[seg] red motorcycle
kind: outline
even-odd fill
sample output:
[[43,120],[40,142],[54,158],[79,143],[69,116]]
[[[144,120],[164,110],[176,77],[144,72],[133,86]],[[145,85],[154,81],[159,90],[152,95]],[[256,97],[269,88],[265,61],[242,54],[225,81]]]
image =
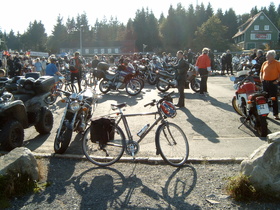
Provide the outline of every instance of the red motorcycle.
[[261,137],[266,137],[268,132],[267,123],[266,119],[270,111],[269,107],[271,103],[271,100],[277,100],[274,98],[268,98],[268,94],[264,91],[260,91],[258,87],[255,83],[251,74],[240,80],[234,77],[230,77],[231,81],[235,81],[234,87],[236,90],[235,95],[232,100],[232,105],[234,109],[237,113],[245,118],[244,122],[241,126],[248,121],[251,127],[256,130]]

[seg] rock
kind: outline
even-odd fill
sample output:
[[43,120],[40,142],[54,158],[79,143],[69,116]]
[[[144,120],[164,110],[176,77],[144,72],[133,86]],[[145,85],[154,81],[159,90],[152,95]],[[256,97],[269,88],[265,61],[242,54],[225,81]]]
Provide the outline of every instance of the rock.
[[264,145],[257,149],[249,158],[242,161],[241,166],[241,171],[244,175],[248,176],[255,188],[266,191],[271,190],[271,193],[274,193],[275,196],[280,196],[280,143],[279,134],[271,135],[271,140],[273,137],[273,143]]
[[39,180],[39,174],[37,162],[32,153],[28,148],[22,147],[17,147],[5,155],[0,157],[0,175],[4,175],[10,170],[18,172],[26,172],[31,175],[32,179],[35,180]]

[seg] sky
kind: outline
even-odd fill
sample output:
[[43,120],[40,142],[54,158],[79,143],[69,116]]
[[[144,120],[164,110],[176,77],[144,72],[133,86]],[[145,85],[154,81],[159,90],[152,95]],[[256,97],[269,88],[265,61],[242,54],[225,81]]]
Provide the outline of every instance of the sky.
[[170,5],[173,5],[175,9],[180,2],[187,10],[190,4],[197,5],[203,3],[206,8],[209,1],[215,14],[217,9],[221,8],[223,12],[231,8],[235,11],[237,15],[247,13],[249,13],[252,8],[256,6],[260,9],[266,5],[267,9],[271,2],[275,2],[276,10],[279,4],[279,0],[264,0],[262,1],[250,0],[184,0],[180,1],[176,0],[104,0],[106,1],[98,0],[79,0],[75,1],[71,0],[50,0],[46,1],[30,0],[26,1],[18,0],[5,1],[1,2],[1,9],[0,30],[9,33],[12,29],[15,33],[19,32],[22,35],[27,29],[30,22],[34,23],[34,20],[41,21],[45,28],[48,35],[50,35],[59,15],[64,18],[63,19],[64,24],[69,16],[71,19],[72,17],[76,18],[78,14],[82,14],[85,12],[88,18],[89,25],[94,25],[96,19],[102,20],[104,16],[108,19],[111,17],[117,17],[118,21],[126,24],[129,18],[134,18],[135,14],[138,9],[147,8],[154,13],[155,17],[159,18],[162,12],[166,18]]

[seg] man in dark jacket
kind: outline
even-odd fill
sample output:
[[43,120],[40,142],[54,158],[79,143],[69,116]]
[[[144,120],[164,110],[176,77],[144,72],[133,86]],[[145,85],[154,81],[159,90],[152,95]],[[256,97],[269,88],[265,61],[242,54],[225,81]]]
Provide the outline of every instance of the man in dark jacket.
[[185,106],[184,99],[185,99],[184,92],[186,77],[187,70],[189,69],[189,65],[188,64],[183,58],[184,56],[183,51],[178,51],[177,53],[177,57],[178,59],[174,67],[176,70],[176,79],[178,83],[179,100],[176,106],[180,107],[184,107]]
[[230,70],[231,74],[232,75],[233,75],[232,60],[232,53],[231,55],[230,50],[227,50],[226,55],[226,65],[227,73],[228,75]]

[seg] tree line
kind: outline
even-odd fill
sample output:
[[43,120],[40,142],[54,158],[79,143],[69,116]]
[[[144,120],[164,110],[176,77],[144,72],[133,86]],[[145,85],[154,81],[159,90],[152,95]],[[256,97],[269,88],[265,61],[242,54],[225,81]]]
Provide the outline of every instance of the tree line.
[[[179,3],[176,8],[171,5],[166,16],[162,14],[158,20],[149,8],[143,8],[136,11],[134,18],[130,18],[126,24],[119,22],[116,16],[108,19],[105,17],[101,20],[97,19],[93,24],[88,22],[87,13],[77,15],[77,17],[68,18],[64,24],[64,18],[59,15],[57,21],[53,28],[51,35],[47,36],[43,22],[35,20],[30,23],[26,31],[22,34],[16,33],[12,30],[8,33],[0,31],[0,39],[5,42],[0,43],[0,50],[6,50],[10,49],[27,51],[28,50],[49,52],[50,53],[58,53],[60,48],[72,48],[79,47],[80,32],[82,32],[84,47],[96,47],[107,46],[117,41],[124,41],[129,40],[135,41],[135,51],[143,51],[143,44],[147,45],[145,51],[163,52],[162,51],[174,52],[180,49],[184,50],[190,48],[195,51],[199,51],[206,46],[214,50],[221,51],[225,51],[225,49],[238,50],[234,44],[232,38],[237,31],[237,27],[262,10],[279,29],[280,27],[280,3],[277,8],[272,2],[268,7],[263,7],[259,10],[256,6],[251,9],[250,13],[240,15],[236,15],[235,11],[231,8],[223,12],[222,9],[218,9],[215,14],[210,3],[206,6],[202,3],[194,7],[191,3],[186,9]],[[277,46],[269,46],[274,49]]]

